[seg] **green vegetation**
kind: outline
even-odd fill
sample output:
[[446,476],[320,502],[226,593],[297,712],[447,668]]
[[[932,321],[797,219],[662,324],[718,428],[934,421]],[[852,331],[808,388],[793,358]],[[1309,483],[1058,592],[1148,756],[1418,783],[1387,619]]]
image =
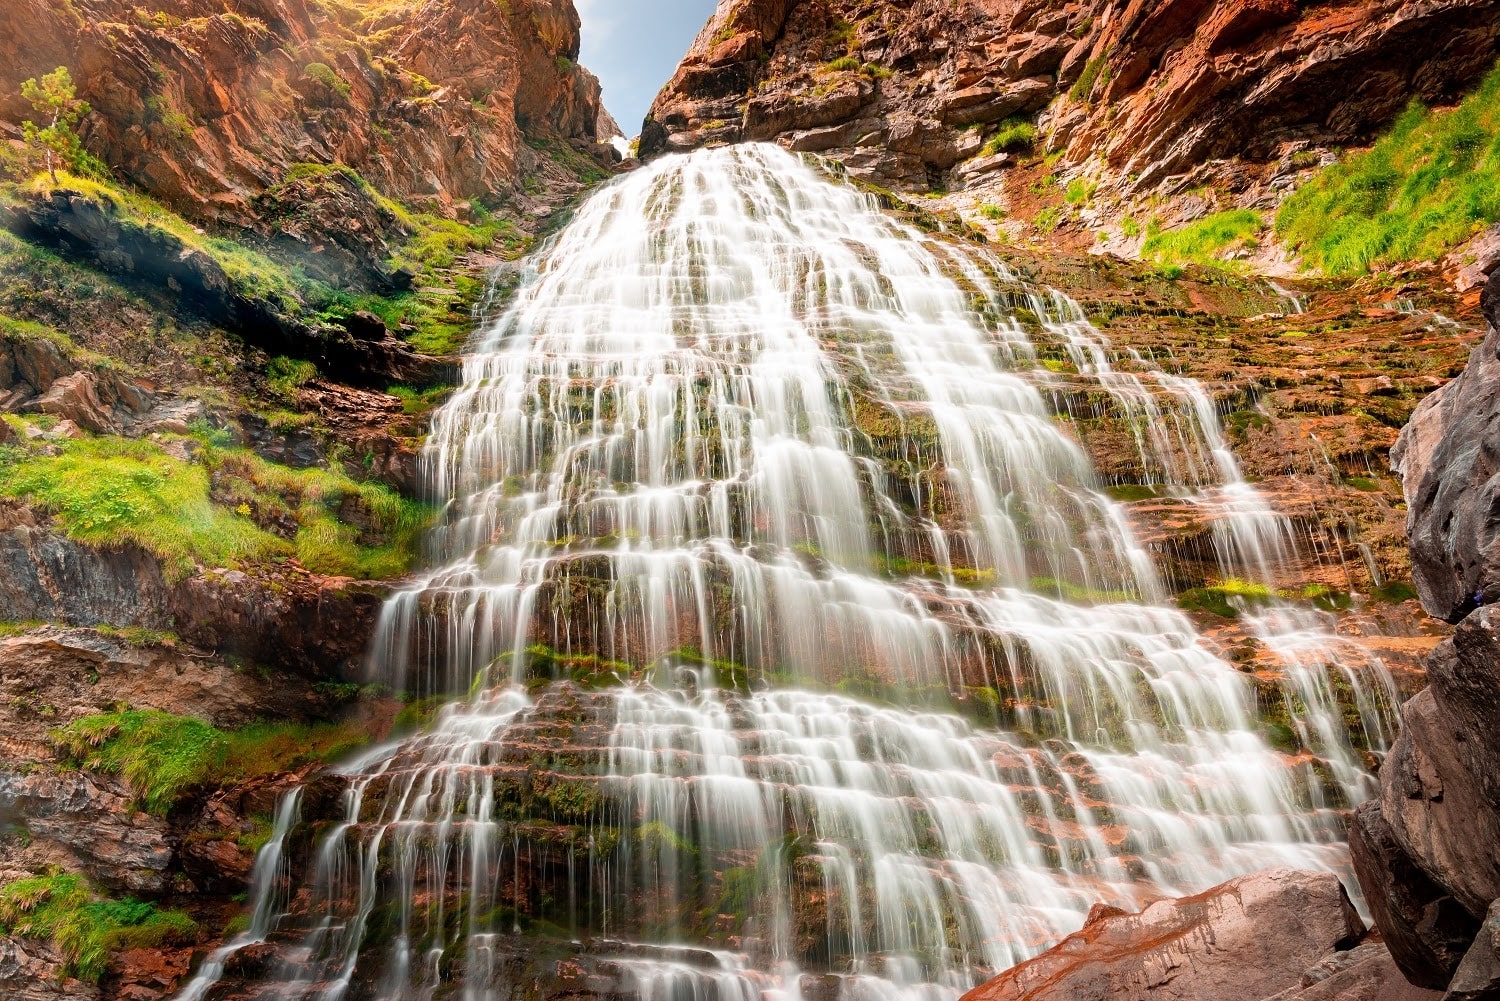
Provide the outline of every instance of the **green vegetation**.
[[846,55],[837,58],[827,63],[826,66],[829,70],[838,71],[857,71],[861,68],[861,63],[859,59],[855,57]]
[[1276,599],[1277,594],[1264,585],[1236,579],[1228,579],[1218,584],[1188,590],[1178,596],[1178,606],[1187,611],[1205,611],[1227,618],[1237,618],[1243,608],[1267,604]]
[[1101,56],[1088,61],[1078,79],[1069,90],[1069,99],[1076,101],[1090,100],[1097,84],[1107,84],[1110,76],[1106,57]]
[[321,84],[330,90],[344,97],[348,97],[352,91],[351,85],[341,76],[327,64],[319,62],[308,63],[304,68],[304,72],[307,77]]
[[[264,301],[282,315],[324,325],[360,309],[380,316],[392,330],[412,327],[407,340],[419,351],[442,354],[458,349],[472,328],[471,305],[485,292],[485,276],[453,271],[461,255],[499,245],[512,254],[525,248],[529,239],[509,221],[497,217],[478,204],[471,205],[472,220],[466,223],[411,211],[381,194],[353,169],[341,164],[296,164],[266,196],[273,199],[297,181],[352,183],[371,199],[395,238],[389,267],[408,269],[415,277],[416,290],[386,295],[341,290],[234,240],[209,235],[154,200],[111,182],[105,169],[85,170],[86,163],[59,170],[51,181],[45,172],[18,187],[40,195],[56,187],[75,191],[101,204],[125,225],[159,230],[181,241],[184,246],[207,253],[223,269],[238,293]],[[601,179],[604,173],[569,150],[568,154],[554,153],[554,158],[587,180]]]
[[74,84],[69,71],[64,65],[50,73],[23,81],[21,95],[47,124],[41,125],[29,120],[23,122],[23,135],[27,146],[44,152],[46,168],[53,183],[58,182],[57,169],[60,165],[74,170],[82,159],[82,147],[75,131],[78,121],[92,109],[88,103],[77,98]]
[[1142,247],[1142,258],[1166,266],[1193,264],[1223,268],[1229,265],[1222,255],[1232,250],[1252,249],[1257,246],[1257,235],[1263,227],[1262,217],[1253,211],[1241,209],[1216,213],[1176,229],[1164,231],[1154,222],[1147,227],[1147,238]]
[[1007,215],[1006,210],[997,205],[988,203],[980,206],[978,212],[983,217],[995,221],[1003,220]]
[[351,723],[304,725],[289,723],[259,723],[228,733],[196,718],[175,716],[158,710],[126,710],[79,719],[55,732],[53,737],[77,766],[121,776],[132,789],[142,809],[165,816],[188,792],[212,783],[228,783],[289,770],[305,764],[335,759],[369,742],[363,729]]
[[[341,472],[317,469],[295,470],[271,463],[247,451],[219,447],[209,441],[194,462],[185,462],[148,441],[101,436],[64,442],[56,456],[15,446],[0,450],[0,496],[23,498],[54,515],[71,538],[98,546],[138,545],[162,559],[169,577],[189,576],[198,566],[234,568],[252,561],[296,556],[308,570],[326,574],[372,578],[395,576],[410,566],[429,513],[424,506],[404,499],[381,484],[356,482]],[[338,519],[350,504],[367,527],[359,528]],[[295,523],[296,535],[288,540],[268,528]],[[210,498],[211,483],[220,502]]]
[[68,441],[60,455],[27,454],[8,448],[0,458],[0,495],[23,498],[54,515],[72,539],[105,547],[135,544],[163,558],[170,572],[184,576],[192,571],[195,560],[214,566],[234,567],[246,560],[282,553],[285,545],[247,520],[210,503],[208,470],[173,459],[153,443],[114,438]]
[[1035,125],[1029,120],[1018,117],[1012,117],[1001,122],[995,134],[988,139],[983,148],[984,155],[993,155],[1003,151],[1017,151],[1031,148],[1035,143],[1039,134]]
[[197,938],[198,926],[188,915],[178,911],[159,911],[154,905],[133,899],[109,900],[99,899],[80,875],[55,874],[18,880],[0,887],[0,933],[48,941],[65,962],[67,973],[85,981],[96,981],[105,973],[110,953],[127,949],[191,943]]
[[1065,190],[1065,201],[1071,205],[1083,205],[1091,200],[1098,185],[1080,178],[1069,182]]
[[1300,252],[1305,262],[1330,274],[1351,275],[1396,262],[1435,259],[1500,218],[1500,70],[1498,66],[1458,108],[1435,112],[1414,101],[1372,149],[1326,168],[1287,200],[1276,219],[1276,233],[1290,247]]

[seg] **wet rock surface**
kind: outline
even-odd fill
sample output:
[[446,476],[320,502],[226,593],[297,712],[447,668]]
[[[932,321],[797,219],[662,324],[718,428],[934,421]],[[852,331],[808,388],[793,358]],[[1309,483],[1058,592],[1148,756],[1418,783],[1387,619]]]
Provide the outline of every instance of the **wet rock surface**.
[[1500,272],[1489,278],[1481,305],[1492,327],[1486,340],[1475,348],[1463,374],[1421,404],[1393,452],[1393,465],[1403,475],[1408,503],[1408,523],[1415,580],[1424,603],[1433,614],[1454,623],[1470,612],[1478,601],[1500,598],[1500,540],[1492,515],[1500,485],[1500,439],[1493,426],[1500,409],[1500,301]]

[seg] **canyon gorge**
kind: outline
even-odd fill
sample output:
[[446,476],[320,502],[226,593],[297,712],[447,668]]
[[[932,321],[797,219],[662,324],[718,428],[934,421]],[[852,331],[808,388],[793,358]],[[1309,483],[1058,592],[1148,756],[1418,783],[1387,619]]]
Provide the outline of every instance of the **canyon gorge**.
[[0,443],[0,995],[23,1000],[492,999],[507,1001],[1053,1001],[1100,998],[1463,1001],[1500,997],[1500,562],[1492,524],[1500,354],[1500,6],[1476,0],[958,0],[722,0],[628,144],[580,56],[580,15],[568,0],[20,0],[0,18]]

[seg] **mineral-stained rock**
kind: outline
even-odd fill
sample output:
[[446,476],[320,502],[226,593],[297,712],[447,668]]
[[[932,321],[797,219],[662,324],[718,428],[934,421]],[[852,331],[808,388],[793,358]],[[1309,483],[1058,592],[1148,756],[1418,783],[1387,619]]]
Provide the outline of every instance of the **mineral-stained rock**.
[[1392,466],[1403,476],[1408,508],[1407,526],[1411,542],[1414,578],[1424,605],[1431,614],[1455,623],[1474,608],[1476,595],[1488,589],[1500,595],[1500,524],[1490,514],[1500,506],[1500,424],[1500,333],[1493,328],[1500,320],[1500,272],[1496,272],[1485,287],[1484,310],[1493,327],[1485,340],[1472,352],[1468,366],[1458,378],[1425,399],[1414,414],[1392,453]]
[[1265,999],[1299,985],[1305,972],[1334,952],[1357,944],[1365,929],[1337,878],[1332,873],[1277,869],[1241,877],[1193,897],[1155,902],[1139,913],[1103,916],[1041,955],[1010,970],[966,995],[964,1001],[1122,1001],[1129,999],[1222,1001],[1226,999]]

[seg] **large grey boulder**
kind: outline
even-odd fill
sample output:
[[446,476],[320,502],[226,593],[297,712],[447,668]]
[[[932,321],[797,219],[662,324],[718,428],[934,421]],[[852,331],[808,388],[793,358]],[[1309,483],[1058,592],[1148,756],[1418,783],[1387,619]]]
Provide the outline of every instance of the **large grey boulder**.
[[1500,331],[1500,273],[1492,274],[1482,296],[1483,310],[1491,325],[1488,335],[1473,351],[1464,373],[1420,404],[1391,453],[1392,467],[1403,476],[1408,511],[1407,522],[1415,582],[1424,607],[1433,615],[1455,624],[1476,607],[1475,595],[1488,590],[1492,601],[1500,591],[1500,442]]

